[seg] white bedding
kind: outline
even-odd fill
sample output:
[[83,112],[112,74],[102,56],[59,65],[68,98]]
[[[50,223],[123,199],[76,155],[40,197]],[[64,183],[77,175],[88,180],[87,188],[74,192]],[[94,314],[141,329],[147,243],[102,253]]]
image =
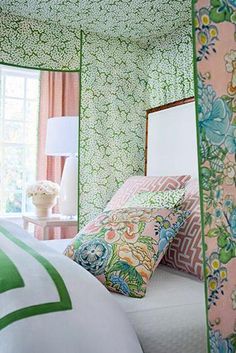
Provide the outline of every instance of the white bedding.
[[[122,307],[127,314],[135,329],[145,353],[206,353],[206,323],[205,314],[204,291],[203,283],[191,276],[164,266],[159,266],[155,272],[149,284],[146,297],[141,299],[130,298],[114,293],[112,295]],[[44,242],[47,244],[62,253],[70,240],[53,240]]]
[[36,240],[15,224],[0,220],[0,353],[122,353],[142,353],[138,339],[126,315],[114,299],[101,283],[87,271],[66,257],[51,249],[41,242]]

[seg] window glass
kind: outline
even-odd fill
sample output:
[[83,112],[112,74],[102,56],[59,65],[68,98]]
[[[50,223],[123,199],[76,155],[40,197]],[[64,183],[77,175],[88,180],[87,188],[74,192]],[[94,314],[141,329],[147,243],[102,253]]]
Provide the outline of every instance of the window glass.
[[37,148],[37,134],[39,107],[39,79],[40,75],[39,71],[8,67],[0,65],[0,215],[16,215],[23,212],[30,211],[31,204],[27,199],[25,193],[28,184],[34,182],[36,178]]

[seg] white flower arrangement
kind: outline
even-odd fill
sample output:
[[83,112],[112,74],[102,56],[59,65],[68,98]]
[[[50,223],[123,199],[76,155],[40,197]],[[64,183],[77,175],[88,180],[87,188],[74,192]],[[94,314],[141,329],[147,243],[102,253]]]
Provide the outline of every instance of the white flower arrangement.
[[31,197],[35,195],[51,195],[58,196],[60,188],[58,184],[48,180],[41,180],[43,181],[39,181],[34,184],[28,186],[26,192],[28,197]]

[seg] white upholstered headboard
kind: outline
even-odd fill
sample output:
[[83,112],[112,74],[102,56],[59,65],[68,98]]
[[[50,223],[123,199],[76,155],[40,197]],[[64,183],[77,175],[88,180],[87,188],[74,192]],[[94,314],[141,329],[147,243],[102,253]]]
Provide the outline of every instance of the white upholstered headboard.
[[187,174],[197,178],[198,174],[197,146],[196,135],[196,123],[194,98],[189,98],[177,102],[171,103],[167,105],[147,110],[146,139],[145,167],[147,176],[181,175]]

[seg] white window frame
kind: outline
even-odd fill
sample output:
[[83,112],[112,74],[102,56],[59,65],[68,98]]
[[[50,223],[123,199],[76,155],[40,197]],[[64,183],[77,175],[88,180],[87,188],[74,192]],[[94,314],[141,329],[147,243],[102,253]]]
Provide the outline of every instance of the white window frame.
[[[24,122],[24,142],[20,143],[5,142],[3,138],[4,131],[2,122],[0,125],[0,147],[1,151],[0,156],[0,163],[2,163],[4,158],[2,154],[2,150],[4,146],[13,147],[17,147],[17,146],[25,148],[27,146],[33,146],[37,149],[38,142],[36,135],[35,144],[30,144],[25,141],[26,129],[25,127],[27,122],[26,117],[26,106],[27,102],[36,100],[31,98],[26,98],[26,87],[27,79],[33,78],[38,80],[40,86],[40,71],[29,69],[19,68],[2,65],[0,65],[0,119],[4,121],[15,122]],[[24,115],[22,121],[18,120],[8,120],[4,118],[5,110],[5,99],[16,99],[20,100],[24,102]],[[4,93],[5,91],[5,80],[6,76],[16,76],[24,78],[24,93],[23,98],[18,97],[8,96]],[[4,212],[4,208],[5,208],[3,195],[5,190],[0,190],[0,216],[5,217],[17,217],[26,212],[26,207],[27,203],[26,196],[26,171],[23,167],[22,187],[21,194],[21,200],[22,208],[21,212]],[[23,166],[25,166],[26,158],[26,151],[24,148],[24,153]],[[39,112],[39,95],[38,97],[38,114]],[[36,170],[37,162],[34,168],[35,168],[35,179],[36,177]],[[1,176],[1,170],[0,172],[0,178]],[[2,186],[1,179],[0,184]],[[37,125],[38,127],[38,120]]]

